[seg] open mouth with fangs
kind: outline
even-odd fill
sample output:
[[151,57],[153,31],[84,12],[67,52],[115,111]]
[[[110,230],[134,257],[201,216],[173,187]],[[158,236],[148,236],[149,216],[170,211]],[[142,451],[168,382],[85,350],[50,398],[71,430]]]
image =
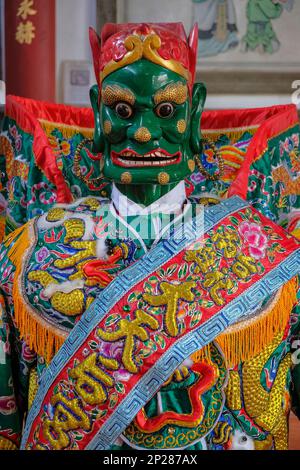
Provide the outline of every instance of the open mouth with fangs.
[[162,149],[156,149],[152,151],[142,155],[130,149],[125,149],[118,153],[112,151],[111,154],[112,162],[116,165],[124,167],[161,167],[165,166],[179,163],[181,160],[181,152],[177,152],[173,154],[170,154],[166,151]]

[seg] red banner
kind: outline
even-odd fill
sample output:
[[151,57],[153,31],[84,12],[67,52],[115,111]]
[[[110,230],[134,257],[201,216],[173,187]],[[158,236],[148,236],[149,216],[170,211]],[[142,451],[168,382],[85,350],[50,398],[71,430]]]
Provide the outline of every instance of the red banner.
[[12,94],[42,100],[54,101],[55,97],[55,1],[51,0],[9,0],[5,5],[5,57],[7,94]]

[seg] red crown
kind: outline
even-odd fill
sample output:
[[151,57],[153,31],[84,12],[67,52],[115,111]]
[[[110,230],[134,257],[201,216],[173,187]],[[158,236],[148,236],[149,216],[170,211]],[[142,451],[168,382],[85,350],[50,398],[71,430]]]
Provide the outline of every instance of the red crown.
[[182,23],[113,24],[109,23],[103,27],[100,39],[94,30],[90,27],[90,40],[93,56],[95,72],[99,87],[103,79],[108,75],[118,69],[143,58],[151,61],[175,72],[187,79],[190,91],[191,92],[195,77],[198,39],[198,28],[197,24],[194,25],[188,38],[187,37]]

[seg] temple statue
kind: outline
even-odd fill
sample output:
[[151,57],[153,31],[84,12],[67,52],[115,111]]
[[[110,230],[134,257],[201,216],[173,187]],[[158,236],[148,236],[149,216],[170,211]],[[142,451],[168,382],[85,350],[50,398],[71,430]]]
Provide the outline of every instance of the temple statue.
[[90,91],[92,110],[69,107],[9,96],[0,140],[1,196],[6,203],[2,223],[5,234],[0,250],[0,449],[56,450],[109,449],[269,449],[288,449],[288,420],[291,407],[299,414],[300,375],[297,346],[299,342],[299,307],[297,278],[300,264],[300,243],[292,233],[299,234],[299,126],[296,108],[292,105],[249,110],[203,111],[207,91],[203,83],[195,83],[198,31],[195,25],[188,38],[181,23],[143,24],[106,24],[100,37],[91,29],[90,37],[97,83]]

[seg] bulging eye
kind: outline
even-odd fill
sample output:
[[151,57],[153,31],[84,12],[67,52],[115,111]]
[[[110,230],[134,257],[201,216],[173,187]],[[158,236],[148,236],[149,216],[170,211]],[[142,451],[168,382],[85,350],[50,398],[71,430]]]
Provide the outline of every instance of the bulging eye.
[[123,102],[120,102],[115,105],[115,110],[118,116],[123,119],[127,119],[130,118],[133,113],[133,111],[132,107],[128,104]]
[[155,113],[160,117],[163,118],[167,118],[171,116],[174,112],[174,108],[173,104],[167,102],[159,104],[155,109]]

